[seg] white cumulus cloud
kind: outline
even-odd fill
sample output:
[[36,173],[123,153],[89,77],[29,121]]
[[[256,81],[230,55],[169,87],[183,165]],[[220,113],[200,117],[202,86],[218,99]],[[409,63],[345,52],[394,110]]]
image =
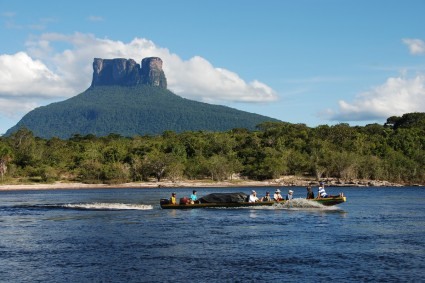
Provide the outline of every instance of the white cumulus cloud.
[[5,98],[0,98],[0,109],[2,109],[1,114],[6,117],[12,119],[17,119],[21,117],[23,113],[29,112],[31,110],[38,106],[36,102],[27,99]]
[[220,101],[231,101],[258,102],[271,101],[276,100],[276,94],[270,87],[256,80],[248,83],[243,80],[235,73],[225,69],[215,67],[205,59],[198,56],[196,56],[187,61],[183,61],[178,58],[170,61],[171,65],[169,70],[166,70],[166,74],[170,73],[169,86],[173,91],[185,97],[209,102]]
[[[8,116],[12,113],[24,113],[38,106],[52,102],[65,99],[80,93],[89,87],[92,79],[92,64],[94,58],[110,59],[115,58],[131,58],[140,63],[143,58],[155,56],[162,58],[164,71],[168,82],[168,88],[180,96],[200,101],[219,103],[228,101],[237,102],[265,102],[277,100],[277,96],[274,90],[265,84],[256,80],[247,83],[237,73],[221,68],[216,67],[206,59],[199,56],[195,56],[186,61],[167,49],[156,45],[150,40],[142,38],[135,38],[127,43],[106,38],[98,38],[91,34],[75,33],[70,35],[57,33],[45,33],[38,36],[31,37],[26,43],[27,50],[11,54],[0,54],[0,99],[2,99],[0,115]],[[31,102],[22,107],[22,97],[26,97]]]
[[62,78],[53,72],[41,61],[32,59],[26,52],[19,52],[12,55],[0,55],[0,94],[12,96],[31,96],[33,95],[43,97],[58,96],[69,95],[70,93],[68,87],[64,85]]
[[[51,68],[52,72],[65,82],[72,91],[79,92],[85,89],[90,85],[92,72],[92,62],[95,57],[108,59],[113,58],[133,58],[139,63],[143,58],[154,56],[161,57],[164,63],[163,67],[168,81],[169,88],[182,96],[200,100],[225,101],[250,101],[255,102],[272,101],[277,99],[277,95],[270,87],[258,81],[246,82],[234,72],[224,69],[215,67],[203,57],[195,56],[188,60],[182,60],[178,55],[171,53],[168,49],[156,46],[152,41],[141,38],[136,38],[127,43],[106,39],[101,39],[89,34],[76,33],[71,35],[52,33],[46,33],[27,42],[28,53],[31,57],[36,58]],[[65,50],[57,50],[59,46],[66,44]]]
[[347,102],[343,100],[339,102],[339,111],[336,113],[329,111],[332,120],[343,121],[355,121],[382,120],[395,115],[400,116],[406,113],[417,112],[425,112],[425,75],[418,75],[412,78],[396,77],[387,79],[385,83],[366,92],[359,94],[352,103]]
[[414,55],[418,55],[425,54],[425,43],[423,40],[417,39],[403,39],[403,43],[407,45],[409,47],[410,53]]

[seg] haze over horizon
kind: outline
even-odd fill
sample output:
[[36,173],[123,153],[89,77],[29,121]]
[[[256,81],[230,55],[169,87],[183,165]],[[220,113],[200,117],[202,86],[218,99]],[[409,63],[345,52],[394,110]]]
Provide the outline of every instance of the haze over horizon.
[[36,107],[67,99],[84,91],[91,85],[93,58],[133,58],[139,63],[142,58],[154,56],[162,58],[169,89],[180,96],[194,100],[223,105],[293,123],[302,123],[313,126],[346,122],[356,126],[375,122],[383,124],[388,117],[413,112],[425,112],[425,35],[423,29],[425,25],[425,1],[418,0],[396,1],[337,1],[333,0],[311,1],[224,1],[204,2],[192,0],[172,1],[128,1],[121,3],[110,1],[75,1],[58,4],[51,0],[30,2],[18,0],[0,2],[0,35],[3,39],[0,48],[0,135],[13,126],[27,113]]

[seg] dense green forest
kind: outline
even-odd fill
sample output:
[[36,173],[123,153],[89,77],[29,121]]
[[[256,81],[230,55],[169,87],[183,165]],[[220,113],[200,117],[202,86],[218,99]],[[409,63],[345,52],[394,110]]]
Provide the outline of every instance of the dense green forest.
[[116,86],[98,86],[89,88],[84,92],[67,100],[34,109],[23,117],[18,124],[7,131],[7,136],[24,127],[32,131],[35,136],[48,139],[54,137],[65,139],[71,138],[75,134],[85,135],[93,134],[99,137],[113,133],[128,137],[136,135],[160,135],[166,130],[171,130],[177,133],[202,130],[211,131],[226,131],[235,128],[246,128],[250,130],[255,130],[256,125],[266,121],[278,121],[272,118],[223,106],[203,103],[183,98],[166,89],[142,85],[132,87]]
[[113,134],[103,137],[75,135],[67,140],[56,138],[44,139],[35,137],[31,131],[23,128],[9,136],[0,138],[1,182],[10,182],[17,179],[47,182],[62,180],[92,183],[118,183],[148,180],[152,178],[159,180],[205,179],[220,180],[228,179],[237,174],[248,179],[259,180],[278,178],[284,175],[310,176],[318,179],[330,177],[346,180],[357,179],[384,180],[407,184],[425,184],[425,113],[411,113],[398,117],[390,117],[384,125],[374,124],[352,127],[347,124],[327,125],[310,128],[303,124],[293,124],[282,122],[266,122],[258,125],[255,131],[240,128],[224,132],[211,132],[201,131],[177,133],[170,131],[154,136],[136,136],[131,138]]

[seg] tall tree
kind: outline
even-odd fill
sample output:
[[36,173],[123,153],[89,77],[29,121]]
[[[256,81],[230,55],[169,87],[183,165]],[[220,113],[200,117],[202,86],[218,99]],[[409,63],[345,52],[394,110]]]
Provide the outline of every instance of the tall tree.
[[7,165],[12,159],[12,151],[10,147],[0,142],[0,174],[2,182],[5,174],[6,174],[7,170]]

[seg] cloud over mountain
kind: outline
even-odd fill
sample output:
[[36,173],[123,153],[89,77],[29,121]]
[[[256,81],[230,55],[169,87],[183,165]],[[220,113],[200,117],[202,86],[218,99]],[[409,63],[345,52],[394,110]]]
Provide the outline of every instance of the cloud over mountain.
[[[263,102],[273,101],[277,99],[277,95],[272,88],[256,80],[249,82],[244,81],[239,75],[232,71],[216,67],[204,58],[196,56],[187,60],[181,59],[177,54],[171,53],[168,49],[157,46],[152,41],[141,38],[136,38],[127,43],[108,39],[101,39],[89,34],[77,33],[69,35],[54,33],[46,33],[33,37],[26,42],[27,50],[10,55],[4,54],[0,56],[0,98],[4,101],[10,100],[10,107],[14,107],[14,101],[20,97],[25,97],[34,104],[44,104],[46,99],[50,100],[69,97],[77,94],[89,87],[92,77],[92,63],[94,57],[109,58],[133,58],[139,61],[143,58],[156,56],[161,58],[164,62],[164,70],[167,77],[169,89],[184,97],[196,100],[220,103],[224,101]],[[19,111],[23,109],[15,109]]]
[[44,63],[39,60],[34,60],[26,52],[19,52],[12,55],[0,55],[0,94],[12,96],[31,96],[48,97],[60,94],[67,90],[67,88],[60,76],[51,71]]

